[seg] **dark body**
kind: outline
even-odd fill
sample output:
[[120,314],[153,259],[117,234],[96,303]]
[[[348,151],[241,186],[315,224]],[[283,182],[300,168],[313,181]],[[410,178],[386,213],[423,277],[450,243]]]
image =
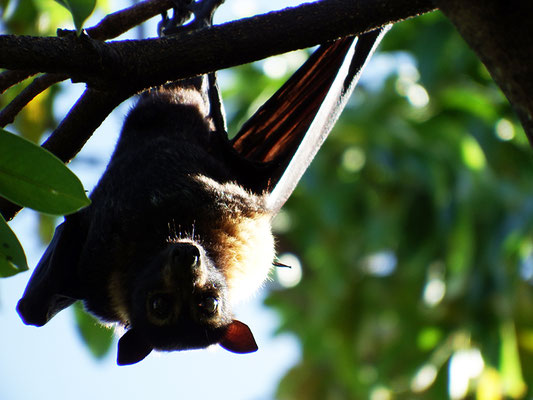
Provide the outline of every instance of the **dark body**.
[[[254,247],[257,254],[263,254],[256,246],[261,242],[270,256],[265,260],[246,260],[250,264],[266,268],[265,275],[272,264],[273,242],[268,229],[271,212],[266,208],[264,195],[250,193],[234,182],[237,172],[228,167],[228,163],[218,157],[216,136],[207,111],[209,106],[199,92],[179,86],[171,86],[145,94],[127,117],[116,150],[106,171],[90,198],[97,207],[89,207],[87,214],[91,222],[85,249],[94,253],[80,256],[80,271],[90,271],[82,280],[91,283],[90,275],[105,276],[105,281],[112,283],[111,296],[92,296],[99,290],[104,291],[99,282],[94,282],[84,295],[89,309],[105,319],[116,320],[124,301],[117,293],[131,293],[133,283],[154,255],[160,253],[169,243],[186,242],[199,244],[210,259],[217,261],[217,267],[223,274],[229,288],[233,290],[232,280],[240,267],[229,262],[245,252],[251,241],[241,240],[240,235],[247,229],[246,224],[264,224],[264,230],[253,231],[260,234]],[[111,311],[107,306],[109,297],[118,305]],[[97,258],[100,265],[92,264]]]
[[274,246],[270,228],[271,220],[289,196],[338,117],[367,59],[383,35],[377,31],[362,36],[355,46],[355,38],[346,38],[321,47],[245,125],[231,142],[217,120],[218,110],[206,77],[179,82],[146,92],[127,117],[118,143],[107,169],[91,196],[92,203],[88,208],[65,218],[34,272],[17,309],[25,323],[40,326],[76,300],[82,300],[88,310],[106,322],[116,322],[128,329],[119,341],[118,364],[130,364],[140,361],[152,350],[179,350],[204,347],[218,343],[228,350],[240,353],[255,351],[257,346],[249,327],[232,317],[232,305],[255,291],[266,278],[274,260]]
[[[111,161],[91,196],[92,205],[68,218],[54,238],[50,260],[44,255],[39,265],[56,265],[55,278],[66,281],[52,293],[41,293],[42,280],[31,282],[18,308],[26,323],[41,325],[54,315],[49,311],[35,309],[35,293],[50,299],[47,308],[55,312],[77,299],[82,299],[87,309],[104,321],[117,322],[130,328],[119,343],[119,363],[128,364],[144,358],[152,349],[167,350],[198,348],[219,342],[230,350],[238,352],[254,351],[257,347],[250,331],[245,325],[232,319],[231,304],[259,286],[266,277],[273,261],[274,253],[270,224],[272,214],[265,205],[265,194],[254,194],[233,182],[237,174],[230,166],[239,164],[239,160],[231,161],[233,154],[213,151],[220,147],[209,112],[209,103],[204,91],[205,79],[200,78],[178,85],[170,85],[147,92],[128,115]],[[55,258],[65,258],[66,262],[53,262]],[[225,159],[218,158],[217,154],[225,154]]]

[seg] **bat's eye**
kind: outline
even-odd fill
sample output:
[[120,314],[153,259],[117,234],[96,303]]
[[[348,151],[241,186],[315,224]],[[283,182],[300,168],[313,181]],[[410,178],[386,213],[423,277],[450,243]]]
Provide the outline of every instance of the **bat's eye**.
[[203,312],[207,315],[214,315],[217,311],[219,302],[216,298],[209,296],[204,298],[203,298],[201,302],[198,305],[202,312]]
[[171,305],[169,300],[166,296],[160,295],[155,295],[150,298],[149,302],[149,306],[150,310],[156,317],[160,319],[164,319],[168,318],[171,312]]

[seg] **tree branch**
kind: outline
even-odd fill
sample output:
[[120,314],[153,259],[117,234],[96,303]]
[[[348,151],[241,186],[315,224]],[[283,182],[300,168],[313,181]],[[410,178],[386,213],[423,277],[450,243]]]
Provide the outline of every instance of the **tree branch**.
[[91,38],[99,40],[107,40],[116,37],[138,25],[145,21],[166,11],[174,6],[173,0],[148,0],[143,1],[123,10],[110,14],[105,17],[95,26],[87,29],[87,33]]
[[19,70],[8,70],[0,73],[0,94],[4,93],[8,89],[13,86],[23,81],[36,73],[35,71]]
[[315,45],[345,36],[358,34],[433,10],[431,0],[324,0],[280,11],[183,34],[170,38],[103,43],[87,38],[48,38],[0,36],[0,67],[11,69],[22,69],[31,66],[45,72],[59,72],[67,74],[77,81],[84,81],[95,87],[107,88],[111,85],[131,87],[133,81],[139,90],[165,82],[255,61],[269,56]]
[[[87,29],[87,32],[91,38],[99,40],[106,40],[117,36],[125,32],[150,18],[164,12],[173,6],[172,0],[148,0],[106,16],[95,26]],[[68,78],[66,74],[48,73],[37,78],[0,112],[0,127],[4,127],[13,121],[16,115],[36,96],[52,85]],[[35,74],[36,72],[20,70],[11,70],[0,74],[0,90],[1,92]]]
[[[134,93],[128,92],[104,92],[97,90],[88,88],[79,99],[60,124],[45,142],[42,146],[53,153],[65,163],[70,162],[75,155],[80,151],[92,134],[101,124],[110,113],[123,101],[130,97]],[[90,118],[86,118],[89,114]]]
[[533,18],[533,2],[505,2],[498,0],[436,0],[435,2],[446,16],[450,19],[468,44],[473,49],[489,71],[492,77],[507,97],[517,114],[524,128],[530,143],[533,147],[533,41],[533,26],[530,22]]

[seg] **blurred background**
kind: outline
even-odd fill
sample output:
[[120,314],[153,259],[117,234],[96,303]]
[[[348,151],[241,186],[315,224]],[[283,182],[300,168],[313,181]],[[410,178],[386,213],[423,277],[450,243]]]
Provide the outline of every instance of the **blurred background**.
[[[261,349],[253,355],[239,356],[218,349],[152,355],[137,365],[119,368],[115,364],[116,338],[79,308],[62,312],[43,328],[24,327],[14,309],[29,278],[30,272],[0,281],[0,398],[7,400],[30,399],[157,398],[280,399],[519,399],[533,396],[533,204],[533,153],[506,99],[448,21],[438,11],[393,26],[369,64],[343,115],[274,225],[281,261],[293,267],[274,271],[271,282],[248,303],[236,310],[237,317],[251,326]],[[305,60],[309,51],[298,51],[219,73],[231,133],[235,131]],[[84,89],[67,81],[38,96],[8,129],[40,143],[51,132]],[[4,0],[0,1],[1,33],[53,35],[57,27],[69,27],[69,14],[52,0]],[[98,181],[112,150],[129,103],[122,104],[105,122],[70,166],[89,191]],[[24,209],[10,224],[25,247],[29,264],[34,267],[59,220]],[[216,23],[297,4],[301,1],[227,0],[216,15]],[[130,5],[122,1],[98,1],[98,9],[86,27],[94,24],[105,14]],[[154,36],[158,18],[124,36],[129,38]],[[21,84],[0,97],[2,107],[23,88]]]

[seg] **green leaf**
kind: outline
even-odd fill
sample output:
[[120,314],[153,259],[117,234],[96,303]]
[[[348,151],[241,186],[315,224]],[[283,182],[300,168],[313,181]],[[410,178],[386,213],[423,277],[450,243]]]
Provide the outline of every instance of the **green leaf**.
[[96,318],[86,312],[80,302],[76,302],[74,306],[75,319],[76,319],[78,331],[91,352],[96,358],[100,358],[107,354],[113,341],[113,330],[100,324]]
[[91,15],[95,8],[96,4],[96,0],[55,0],[60,4],[64,6],[71,14],[78,34],[81,32],[83,25],[87,18]]
[[455,86],[451,86],[442,91],[440,97],[444,108],[448,110],[458,110],[475,115],[487,122],[490,123],[496,119],[497,115],[494,108],[491,103],[486,94],[476,87]]
[[15,203],[44,213],[62,215],[74,212],[90,204],[80,181],[58,158],[46,150],[18,136],[0,129],[0,195]]
[[527,390],[527,387],[523,378],[519,352],[516,335],[516,330],[513,321],[509,320],[503,322],[500,328],[501,341],[500,358],[500,371],[504,384],[512,398],[523,398]]
[[24,251],[13,231],[10,228],[2,216],[0,214],[0,277],[8,277],[24,271],[28,269],[26,258]]

